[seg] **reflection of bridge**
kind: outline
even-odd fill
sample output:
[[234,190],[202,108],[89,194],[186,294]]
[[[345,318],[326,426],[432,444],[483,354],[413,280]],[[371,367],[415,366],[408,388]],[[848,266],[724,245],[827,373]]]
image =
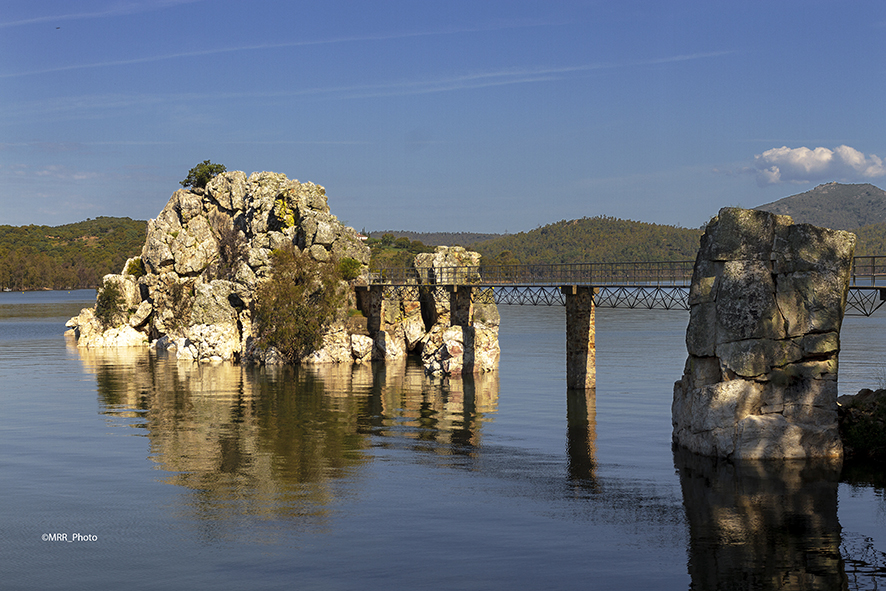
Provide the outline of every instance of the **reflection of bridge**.
[[[368,296],[361,307],[367,314],[370,333],[385,331],[385,302],[400,301],[449,301],[451,325],[471,327],[474,306],[489,303],[541,305],[564,304],[566,308],[567,383],[569,388],[585,389],[595,387],[595,308],[600,306],[618,308],[673,309],[687,310],[694,261],[664,262],[498,265],[380,269],[372,273],[369,286],[358,289]],[[869,316],[886,302],[886,256],[854,257],[846,313]]]
[[[566,303],[566,292],[579,287],[592,287],[595,307],[688,310],[688,298],[694,261],[660,261],[656,262],[497,265],[423,268],[387,268],[371,273],[371,285],[381,286],[387,299],[420,300],[423,293],[434,291],[441,295],[456,286],[474,287],[473,302],[524,305],[562,305]],[[854,258],[847,304],[847,314],[869,316],[886,302],[886,256],[862,256]]]

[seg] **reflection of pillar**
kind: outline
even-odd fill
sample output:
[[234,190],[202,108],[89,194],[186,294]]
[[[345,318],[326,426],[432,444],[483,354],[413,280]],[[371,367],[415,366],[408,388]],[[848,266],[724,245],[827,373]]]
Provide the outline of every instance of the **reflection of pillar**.
[[573,389],[595,388],[595,308],[593,298],[598,289],[586,286],[568,286],[560,289],[565,296],[566,310],[566,359],[567,387]]
[[474,421],[476,414],[475,383],[473,374],[466,374],[459,378],[450,378],[447,382],[449,386],[449,398],[451,402],[460,396],[461,400],[460,417],[452,423],[452,443],[461,446],[476,446],[480,443],[478,435],[475,431]]
[[847,581],[840,550],[841,530],[837,514],[839,464],[826,461],[745,461],[734,463],[694,454],[683,449],[676,449],[674,459],[679,472],[690,536],[688,567],[693,589],[846,589]]
[[473,308],[473,288],[469,286],[459,285],[452,285],[450,291],[450,325],[455,326],[469,327],[472,326]]
[[569,476],[572,480],[581,481],[589,481],[594,486],[596,461],[595,454],[596,432],[596,397],[594,388],[579,390],[575,389],[567,390],[567,436],[568,470]]

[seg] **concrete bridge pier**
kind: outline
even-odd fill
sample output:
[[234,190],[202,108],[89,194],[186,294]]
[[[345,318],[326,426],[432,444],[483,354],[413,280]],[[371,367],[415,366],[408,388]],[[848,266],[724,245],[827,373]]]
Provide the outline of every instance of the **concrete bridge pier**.
[[566,361],[567,387],[571,389],[593,389],[596,385],[595,350],[595,311],[594,296],[599,290],[593,287],[572,285],[559,288],[565,297],[566,315]]

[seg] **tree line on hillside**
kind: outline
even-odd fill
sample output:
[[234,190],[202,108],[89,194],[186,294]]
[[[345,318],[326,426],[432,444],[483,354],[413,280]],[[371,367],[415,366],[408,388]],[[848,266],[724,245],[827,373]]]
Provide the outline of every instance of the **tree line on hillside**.
[[31,225],[25,226],[0,226],[0,289],[18,291],[30,290],[94,288],[100,286],[103,275],[120,272],[127,259],[140,253],[146,237],[146,222],[126,218],[100,217],[95,219],[55,227]]
[[886,223],[882,222],[858,228],[852,232],[857,235],[856,256],[886,255]]
[[[122,218],[100,217],[92,220],[60,226],[0,226],[0,289],[16,290],[96,288],[105,274],[121,272],[126,259],[140,254],[145,238],[147,222]],[[702,230],[624,220],[602,216],[558,222],[526,232],[499,236],[468,246],[482,254],[484,265],[512,264],[694,260]],[[419,241],[386,233],[379,238],[371,238],[366,242],[372,250],[372,269],[409,266],[417,253],[434,251],[434,247]],[[854,230],[858,238],[856,255],[886,255],[886,223],[877,223]]]
[[660,261],[693,260],[698,249],[701,230],[626,220],[605,216],[556,222],[531,231],[501,236],[474,244],[471,248],[483,254],[485,264],[515,264],[605,262]]
[[387,235],[391,235],[395,238],[406,238],[412,241],[417,241],[425,245],[434,247],[438,245],[470,247],[477,242],[488,240],[501,236],[501,234],[491,233],[459,232],[415,232],[403,230],[390,230],[366,232],[364,229],[363,234],[367,235],[370,239],[380,239]]
[[416,254],[428,252],[434,252],[434,247],[426,245],[418,240],[411,240],[407,237],[403,236],[395,238],[392,233],[384,233],[381,238],[370,237],[366,242],[370,249],[371,253],[370,269],[375,270],[386,268],[410,267]]

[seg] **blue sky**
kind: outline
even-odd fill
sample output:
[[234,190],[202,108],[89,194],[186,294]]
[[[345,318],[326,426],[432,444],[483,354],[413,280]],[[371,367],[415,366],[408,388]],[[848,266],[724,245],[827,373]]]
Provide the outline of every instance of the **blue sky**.
[[753,207],[832,181],[886,183],[886,1],[678,1],[532,2],[487,0],[319,2],[184,0],[4,0],[0,22],[0,224],[62,224],[99,216],[155,217],[192,166],[207,159],[247,173],[266,169],[325,186],[333,213],[354,228],[517,233],[560,220],[601,215],[698,228],[723,206]]

